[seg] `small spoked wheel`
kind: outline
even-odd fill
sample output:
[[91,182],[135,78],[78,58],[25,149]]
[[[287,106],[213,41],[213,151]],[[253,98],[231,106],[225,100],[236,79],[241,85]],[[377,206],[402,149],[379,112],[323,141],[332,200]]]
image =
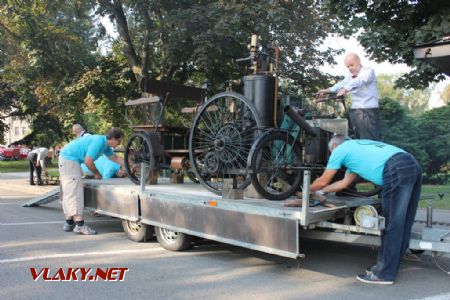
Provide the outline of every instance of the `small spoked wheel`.
[[193,239],[191,235],[189,235],[171,230],[166,228],[160,227],[155,227],[155,231],[156,237],[160,245],[164,248],[168,250],[175,251],[179,251],[184,250],[190,247]]
[[193,171],[201,184],[211,191],[217,194],[221,194],[223,188],[224,180],[228,178],[241,177],[239,188],[245,188],[250,182],[246,173],[247,159],[252,145],[256,138],[258,126],[260,128],[260,119],[252,103],[242,95],[234,92],[224,92],[214,96],[205,103],[198,112],[191,127],[189,142],[189,153]]
[[302,172],[292,169],[292,167],[301,163],[301,147],[293,138],[289,133],[278,131],[270,131],[260,138],[253,147],[249,158],[251,172],[250,176],[252,184],[258,193],[268,200],[283,200],[293,195],[299,188],[303,177]]
[[145,133],[140,132],[138,133],[134,133],[129,140],[126,146],[124,158],[125,164],[125,168],[128,176],[133,183],[139,185],[141,180],[141,164],[144,163],[146,164],[146,170],[144,175],[145,183],[147,181],[154,170],[155,166],[155,160],[154,153],[150,139]]

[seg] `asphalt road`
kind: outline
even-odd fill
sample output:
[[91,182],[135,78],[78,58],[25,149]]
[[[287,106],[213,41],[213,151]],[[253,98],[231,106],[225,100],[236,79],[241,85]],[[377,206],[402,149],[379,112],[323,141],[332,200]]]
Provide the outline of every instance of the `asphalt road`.
[[[146,243],[136,243],[128,240],[123,231],[119,220],[108,217],[86,216],[87,223],[99,231],[97,236],[84,236],[63,232],[62,212],[58,201],[41,207],[31,208],[20,207],[29,197],[14,196],[0,198],[0,299],[182,299],[396,299],[450,299],[450,276],[437,269],[429,255],[422,255],[420,262],[403,261],[395,284],[391,286],[376,286],[359,283],[354,276],[375,262],[376,249],[326,242],[302,241],[301,246],[307,258],[297,261],[209,241],[197,240],[194,247],[184,252],[172,252],[165,250],[154,240]],[[44,281],[42,276],[34,282],[30,268],[34,268],[39,271],[47,267],[51,277],[60,269],[66,271],[70,268],[85,268],[105,270],[109,268],[129,268],[122,281]],[[450,268],[450,259],[442,258],[440,262]]]

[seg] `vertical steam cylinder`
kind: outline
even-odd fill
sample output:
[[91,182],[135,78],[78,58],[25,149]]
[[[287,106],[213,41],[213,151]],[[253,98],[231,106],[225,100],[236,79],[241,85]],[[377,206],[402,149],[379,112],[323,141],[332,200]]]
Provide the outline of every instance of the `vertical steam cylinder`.
[[261,120],[261,125],[264,127],[274,127],[274,100],[275,77],[268,75],[250,75],[243,78],[244,86],[244,95],[247,99],[251,100],[255,107]]

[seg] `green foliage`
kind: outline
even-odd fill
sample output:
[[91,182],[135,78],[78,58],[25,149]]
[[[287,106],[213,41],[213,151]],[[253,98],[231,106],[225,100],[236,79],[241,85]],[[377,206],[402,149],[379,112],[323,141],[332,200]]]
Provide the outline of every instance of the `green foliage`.
[[266,48],[276,45],[282,49],[281,75],[294,80],[296,84],[306,89],[313,89],[324,84],[324,77],[317,69],[326,62],[332,62],[335,52],[327,48],[319,49],[319,45],[329,32],[335,31],[335,26],[327,12],[321,11],[318,1],[275,1],[270,0],[256,1],[212,1],[196,0],[174,1],[128,1],[116,2],[104,0],[100,2],[96,14],[109,16],[117,27],[121,39],[117,43],[137,77],[144,75],[162,80],[168,79],[182,83],[191,82],[200,85],[206,77],[212,82],[214,91],[223,90],[223,85],[226,80],[239,78],[242,74],[243,67],[233,63],[234,59],[248,56],[246,46],[252,33],[258,33],[261,38],[261,45]]
[[0,144],[4,144],[5,142],[3,133],[9,129],[7,123],[5,123],[6,119],[13,111],[16,107],[16,103],[17,103],[14,92],[6,82],[0,79],[0,100],[1,98],[0,105]]
[[415,59],[412,47],[417,44],[429,42],[448,35],[450,26],[450,6],[448,0],[428,0],[406,1],[379,0],[375,1],[363,0],[324,0],[324,9],[336,15],[340,26],[346,34],[353,34],[359,32],[358,39],[370,56],[377,61],[388,61],[392,63],[405,63],[415,69],[399,79],[396,83],[402,86],[425,88],[431,82],[444,79],[444,75],[437,68]]
[[431,88],[427,88],[423,90],[417,89],[409,89],[397,87],[395,85],[395,80],[399,77],[392,75],[377,75],[378,87],[379,93],[381,98],[389,98],[394,99],[404,108],[408,114],[416,115],[416,116],[421,114],[428,109],[428,102],[431,95]]
[[73,104],[70,116],[69,114],[64,125],[69,130],[73,122],[78,122],[84,124],[87,130],[92,133],[105,133],[110,127],[125,127],[128,125],[125,120],[125,108],[124,104],[127,100],[137,97],[137,88],[136,83],[130,70],[119,56],[114,57],[111,55],[107,56],[98,56],[97,61],[97,65],[93,68],[86,71],[72,84],[65,87],[65,96],[69,103]]
[[51,145],[62,138],[61,126],[64,122],[71,107],[76,106],[67,103],[64,93],[64,86],[94,62],[92,52],[96,47],[97,36],[94,35],[89,3],[82,1],[56,1],[48,2],[35,0],[31,1],[10,1],[0,2],[0,55],[4,68],[4,80],[16,99],[17,112],[18,116],[32,116],[33,133],[26,139]]
[[430,160],[424,169],[426,173],[430,175],[438,173],[445,166],[450,162],[450,108],[450,104],[427,112],[420,116],[418,126],[420,139],[423,141],[425,151],[429,154]]
[[382,135],[382,140],[388,143],[399,147],[413,154],[423,166],[429,164],[429,155],[424,149],[423,142],[418,135],[418,129],[417,120],[406,112],[404,108],[396,100],[389,98],[380,98],[380,107]]
[[[29,169],[29,161],[26,159],[20,159],[22,160],[12,161],[0,161],[0,173],[21,172],[27,172]],[[56,160],[52,160],[52,162],[50,163],[46,163],[46,168],[48,169],[53,168],[58,168],[58,165]]]
[[449,172],[446,168],[450,161],[450,131],[450,105],[434,109],[419,116],[414,116],[405,113],[405,109],[395,100],[388,98],[382,98],[380,102],[382,133],[382,139],[386,142],[400,147],[411,153],[418,159],[422,166],[425,175],[429,178],[443,172]]
[[[282,47],[281,73],[292,81],[296,86],[311,90],[323,85],[325,78],[316,70],[325,62],[331,62],[335,52],[318,46],[328,33],[336,29],[327,12],[321,11],[317,1],[219,1],[189,0],[180,1],[152,0],[97,1],[94,14],[90,1],[16,1],[0,1],[0,62],[5,71],[1,88],[2,102],[0,108],[3,115],[16,105],[18,116],[31,116],[33,132],[26,140],[36,143],[51,144],[71,139],[70,128],[73,122],[83,123],[90,132],[103,132],[111,126],[124,127],[128,131],[123,103],[137,96],[136,80],[143,76],[198,86],[208,77],[213,84],[212,94],[223,89],[226,80],[239,78],[244,72],[244,66],[235,64],[233,59],[249,55],[246,46],[252,33],[259,33],[262,46],[269,48],[275,45]],[[120,38],[111,45],[112,52],[107,56],[96,53],[98,40],[106,31],[98,20],[100,16],[108,16],[116,26]],[[168,110],[167,119],[175,122],[180,116],[177,112]],[[6,129],[2,122],[0,132]]]

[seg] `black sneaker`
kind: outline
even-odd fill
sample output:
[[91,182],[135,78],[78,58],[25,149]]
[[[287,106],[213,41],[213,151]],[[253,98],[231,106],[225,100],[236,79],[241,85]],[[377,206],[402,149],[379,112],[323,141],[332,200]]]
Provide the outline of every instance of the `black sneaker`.
[[72,224],[68,224],[66,221],[64,224],[63,230],[66,232],[72,232],[75,227],[75,223]]
[[370,274],[357,275],[357,280],[358,280],[365,283],[383,285],[390,285],[394,283],[394,281],[384,280],[379,278],[375,275],[372,273],[368,273]]

